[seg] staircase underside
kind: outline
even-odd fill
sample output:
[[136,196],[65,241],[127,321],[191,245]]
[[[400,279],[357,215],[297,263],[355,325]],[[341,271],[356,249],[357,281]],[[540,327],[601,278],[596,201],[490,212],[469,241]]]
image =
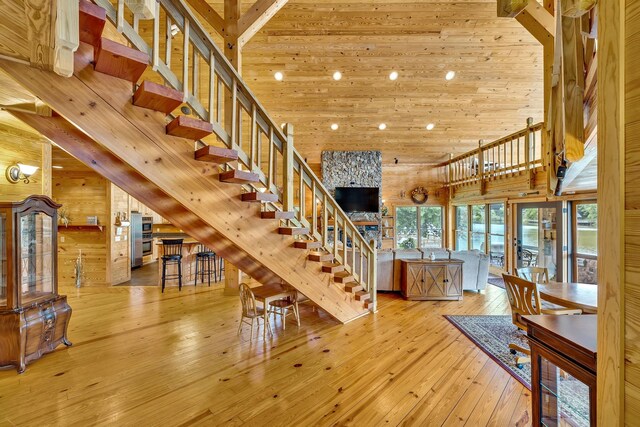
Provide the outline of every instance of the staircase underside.
[[286,282],[293,286],[342,323],[352,320],[368,312],[353,294],[345,292],[342,285],[333,282],[331,274],[321,272],[321,264],[307,260],[307,251],[293,247],[294,237],[277,234],[278,220],[261,219],[259,204],[242,202],[242,186],[219,182],[217,166],[194,160],[194,142],[165,134],[166,118],[164,114],[131,105],[133,85],[129,82],[96,72],[91,64],[93,49],[82,44],[76,56],[74,77],[65,78],[17,63],[0,60],[0,67],[19,83],[54,109],[61,116],[47,117],[15,113],[17,117],[24,121],[80,160],[150,207],[187,233],[208,246],[261,283]]

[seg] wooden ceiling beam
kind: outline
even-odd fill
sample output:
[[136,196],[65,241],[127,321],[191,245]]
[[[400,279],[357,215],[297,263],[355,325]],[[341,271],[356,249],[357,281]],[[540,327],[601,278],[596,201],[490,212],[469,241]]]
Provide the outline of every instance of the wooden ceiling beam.
[[288,0],[257,0],[238,21],[238,32],[240,45],[244,45],[285,5],[287,4]]
[[546,46],[553,43],[555,32],[555,17],[536,1],[530,1],[515,18],[529,31],[529,33],[533,36],[544,46]]
[[509,17],[513,18],[517,16],[527,5],[530,0],[497,0],[497,17]]
[[214,30],[224,37],[226,28],[225,21],[213,8],[213,7],[204,0],[187,0],[188,4],[194,8],[205,20],[208,24],[212,26]]

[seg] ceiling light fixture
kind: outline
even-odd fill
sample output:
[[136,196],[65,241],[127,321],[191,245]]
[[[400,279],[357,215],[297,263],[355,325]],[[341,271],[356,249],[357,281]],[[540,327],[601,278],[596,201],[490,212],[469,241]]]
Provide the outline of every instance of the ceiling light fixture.
[[22,181],[27,185],[30,181],[29,179],[40,167],[27,165],[19,163],[14,164],[9,166],[6,170],[6,177],[9,182],[14,184]]
[[335,71],[333,74],[333,79],[337,81],[341,80],[342,76],[342,73],[339,71]]
[[52,168],[55,169],[63,169],[63,166],[57,165],[52,165]]
[[380,125],[379,123],[379,127],[378,125],[379,130],[385,130],[387,126],[385,123],[381,123]]
[[282,81],[284,77],[283,73],[279,71],[274,74],[274,78],[278,81]]
[[397,71],[392,71],[389,75],[389,79],[393,81],[395,81],[398,77],[399,75]]
[[335,131],[336,130],[340,127],[339,126],[337,123],[334,123],[330,125],[331,129]]
[[435,125],[432,123],[430,123],[426,125],[426,129],[429,130],[429,131],[434,129]]
[[448,81],[452,80],[455,77],[456,73],[455,71],[448,71],[445,76],[445,79]]

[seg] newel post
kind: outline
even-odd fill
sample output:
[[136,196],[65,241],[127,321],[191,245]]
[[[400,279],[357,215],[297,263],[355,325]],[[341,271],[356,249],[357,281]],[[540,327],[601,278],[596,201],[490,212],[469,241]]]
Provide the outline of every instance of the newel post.
[[294,170],[293,165],[294,159],[293,152],[294,154],[293,137],[294,133],[292,124],[286,122],[284,129],[284,131],[286,138],[283,145],[283,180],[284,184],[283,193],[283,211],[294,212]]
[[371,239],[370,244],[372,251],[370,271],[369,279],[370,283],[369,288],[369,292],[372,300],[372,304],[371,311],[376,313],[377,309],[377,239]]

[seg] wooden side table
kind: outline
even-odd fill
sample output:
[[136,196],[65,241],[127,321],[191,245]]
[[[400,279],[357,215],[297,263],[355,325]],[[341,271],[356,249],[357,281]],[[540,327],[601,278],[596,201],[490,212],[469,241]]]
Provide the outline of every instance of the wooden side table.
[[532,376],[532,406],[533,426],[584,425],[596,426],[596,415],[597,315],[558,316],[540,315],[522,316],[526,327],[531,350]]

